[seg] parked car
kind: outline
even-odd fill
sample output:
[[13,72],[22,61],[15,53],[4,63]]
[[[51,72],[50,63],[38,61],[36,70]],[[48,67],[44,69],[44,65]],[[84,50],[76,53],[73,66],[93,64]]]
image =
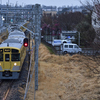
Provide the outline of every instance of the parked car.
[[75,53],[73,54],[78,53],[82,53],[82,49],[76,44],[72,43],[63,43],[62,48],[63,55],[64,54],[71,53]]
[[60,46],[64,43],[71,43],[71,40],[69,39],[64,40],[58,39],[54,39],[52,43],[53,46]]

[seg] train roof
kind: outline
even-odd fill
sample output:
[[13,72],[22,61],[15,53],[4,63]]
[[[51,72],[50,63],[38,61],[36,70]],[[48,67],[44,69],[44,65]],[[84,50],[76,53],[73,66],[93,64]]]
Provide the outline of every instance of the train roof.
[[8,39],[17,39],[21,41],[24,41],[22,40],[26,37],[23,35],[10,35],[9,34]]
[[20,41],[16,39],[7,39],[2,43],[20,43]]
[[18,30],[14,30],[14,31],[9,33],[9,35],[21,35],[25,36],[24,32]]
[[0,44],[0,47],[14,47],[20,49],[22,46],[24,44],[17,39],[8,39],[6,40]]

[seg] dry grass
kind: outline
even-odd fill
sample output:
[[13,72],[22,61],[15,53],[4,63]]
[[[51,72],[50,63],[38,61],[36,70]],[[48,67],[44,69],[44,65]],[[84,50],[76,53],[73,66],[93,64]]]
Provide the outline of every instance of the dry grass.
[[6,38],[7,40],[8,35],[8,31],[4,32],[0,35],[0,45]]
[[[36,92],[36,100],[100,100],[100,83],[99,74],[95,74],[92,70],[89,69],[89,67],[95,68],[98,66],[99,69],[100,67],[100,66],[96,65],[96,63],[93,58],[89,57],[82,56],[78,55],[69,56],[68,54],[64,56],[59,56],[48,53],[50,52],[48,50],[42,43],[39,48],[39,84],[38,89]],[[34,98],[34,77],[33,80],[31,83],[31,84],[30,88],[28,92],[27,99],[25,100],[33,100]]]
[[[41,44],[39,48],[39,80],[38,78],[39,84],[38,89],[36,92],[36,98],[35,100],[100,100],[100,72],[97,71],[98,70],[100,71],[100,66],[99,62],[100,58],[99,56],[98,59],[94,60],[92,57],[76,55],[71,56],[67,54],[68,55],[63,56],[59,56],[51,54],[50,54],[48,49],[42,44]],[[31,83],[27,96],[26,100],[34,100],[34,76],[33,75],[33,80]],[[19,91],[24,95],[25,92],[23,88],[20,88]],[[33,60],[33,64],[32,68],[34,65],[34,57]],[[2,39],[1,39],[2,41],[4,40]]]

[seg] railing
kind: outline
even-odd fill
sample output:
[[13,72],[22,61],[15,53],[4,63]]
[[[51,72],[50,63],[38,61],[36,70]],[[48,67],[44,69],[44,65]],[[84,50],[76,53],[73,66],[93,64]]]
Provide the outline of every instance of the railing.
[[83,48],[82,51],[83,56],[84,55],[88,55],[95,56],[100,55],[100,50],[95,49],[91,48]]

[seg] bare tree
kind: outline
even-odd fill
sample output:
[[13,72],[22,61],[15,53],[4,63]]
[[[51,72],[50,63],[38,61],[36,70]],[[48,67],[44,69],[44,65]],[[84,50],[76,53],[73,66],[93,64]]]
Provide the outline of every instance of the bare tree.
[[[92,11],[96,13],[98,18],[100,17],[100,1],[98,0],[92,0],[90,1],[86,0],[84,4],[81,0],[80,1],[80,2],[87,10]],[[93,9],[90,8],[93,7]]]
[[[91,19],[91,25],[94,29],[96,33],[93,43],[93,45],[94,49],[100,50],[100,0],[88,0],[90,1],[86,0],[84,4],[81,0],[80,1],[80,2],[87,10],[91,11],[92,14]],[[92,10],[91,8],[92,6]]]
[[92,0],[94,8],[92,14],[92,25],[95,30],[96,34],[96,36],[94,40],[95,47],[98,49],[100,49],[100,44],[99,46],[100,42],[100,28],[99,30],[100,24],[100,1],[98,0]]

